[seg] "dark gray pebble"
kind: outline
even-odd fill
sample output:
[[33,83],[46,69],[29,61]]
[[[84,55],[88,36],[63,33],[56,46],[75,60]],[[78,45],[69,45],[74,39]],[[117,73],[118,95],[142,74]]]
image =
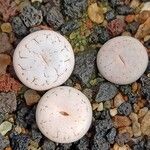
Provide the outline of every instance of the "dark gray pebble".
[[98,93],[97,94],[95,99],[97,102],[101,102],[110,100],[116,95],[118,91],[115,85],[109,82],[104,82],[100,84]]

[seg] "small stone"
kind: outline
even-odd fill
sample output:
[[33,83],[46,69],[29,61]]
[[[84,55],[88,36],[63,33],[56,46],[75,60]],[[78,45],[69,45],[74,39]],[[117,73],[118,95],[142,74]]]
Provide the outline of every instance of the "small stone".
[[138,113],[138,118],[140,118],[144,117],[147,112],[148,112],[148,108],[147,107],[143,107],[145,108],[140,109]]
[[132,92],[135,93],[138,89],[138,84],[139,83],[135,82],[132,84]]
[[133,109],[136,114],[140,109],[140,108],[136,103],[134,104],[133,105]]
[[129,6],[127,5],[123,5],[121,6],[117,6],[117,11],[119,15],[127,15],[133,13],[133,9]]
[[103,82],[105,83],[101,83],[99,87],[99,90],[97,94],[95,99],[97,102],[101,102],[110,100],[116,95],[118,91],[115,85],[109,82]]
[[51,27],[55,29],[58,29],[63,23],[64,25],[64,20],[63,16],[60,11],[57,7],[52,7],[48,12],[46,16],[46,20],[47,22],[50,26]]
[[36,9],[33,7],[29,5],[25,7],[24,7],[21,13],[21,18],[26,26],[28,27],[32,27],[33,26],[38,25],[42,22],[43,18],[42,13],[41,11]]
[[134,137],[138,137],[141,136],[141,130],[140,125],[141,127],[140,123],[136,122],[133,122],[132,124],[132,128]]
[[107,133],[106,137],[109,143],[112,144],[114,143],[116,135],[117,132],[115,128],[111,128],[109,132]]
[[114,101],[114,105],[117,109],[123,102],[124,104],[124,99],[121,93],[119,93],[115,96]]
[[124,146],[119,146],[116,142],[113,147],[113,150],[130,150],[132,149],[128,146],[130,145],[125,144]]
[[122,115],[128,116],[131,112],[132,110],[131,104],[127,102],[125,102],[121,104],[118,108],[119,109],[117,109],[119,114]]
[[109,109],[110,109],[112,104],[111,105],[112,101],[105,101],[104,104],[104,108]]
[[7,51],[13,50],[12,49],[13,47],[11,43],[10,44],[10,40],[7,34],[5,33],[0,33],[0,53]]
[[20,126],[16,126],[15,129],[15,130],[19,135],[22,131],[22,128]]
[[12,32],[12,27],[10,23],[3,23],[1,26],[2,33],[3,32],[9,33]]
[[143,11],[138,15],[138,19],[137,17],[138,22],[143,23],[150,17],[150,11]]
[[12,124],[10,122],[6,121],[4,122],[0,125],[0,131],[1,135],[5,136],[3,135],[7,134],[7,132],[9,132],[12,128]]
[[113,10],[109,10],[111,11],[106,12],[105,16],[106,15],[105,17],[107,21],[110,21],[115,19],[116,17],[115,11]]
[[63,8],[62,10],[65,15],[71,18],[78,18],[82,17],[82,16],[85,11],[87,7],[87,0],[70,0],[72,1],[68,0],[64,0],[63,3]]
[[1,111],[0,113],[0,124],[4,121],[5,117],[5,116]]
[[142,11],[146,11],[144,10],[149,11],[150,11],[150,2],[146,2],[146,4],[145,2],[141,10]]
[[98,108],[99,104],[97,103],[93,103],[92,105],[92,109],[95,110]]
[[45,139],[44,142],[43,147],[42,145],[43,150],[55,150],[56,146],[55,143],[47,139]]
[[11,63],[11,57],[9,55],[5,54],[0,54],[0,76],[6,73],[7,66]]
[[75,67],[73,73],[74,77],[75,76],[81,80],[83,84],[84,84],[88,85],[90,80],[92,79],[93,75],[97,74],[96,73],[96,56],[97,52],[94,50],[86,50],[88,51],[80,52],[78,53],[75,58]]
[[14,32],[19,36],[23,36],[27,35],[29,31],[28,30],[26,26],[24,24],[20,17],[16,16],[17,17],[13,17],[12,22],[12,27]]
[[126,31],[122,33],[122,36],[131,36],[131,33]]
[[129,118],[125,116],[121,116],[117,115],[113,117],[113,119],[115,127],[119,128],[120,127],[125,127],[131,125],[131,122]]
[[101,8],[96,4],[98,3],[95,3],[91,4],[88,8],[88,15],[90,19],[94,22],[98,24],[102,23],[104,21],[104,17],[102,8]]
[[138,122],[138,115],[137,114],[132,112],[129,116],[129,118],[130,118],[132,122]]
[[142,120],[141,125],[141,130],[144,135],[150,136],[150,111],[148,111]]
[[112,117],[116,115],[117,115],[117,108],[113,108],[115,109],[110,109],[110,114]]
[[28,90],[24,93],[25,101],[26,99],[26,104],[30,106],[38,102],[41,96],[34,90],[28,89],[30,90]]
[[135,16],[133,15],[128,15],[125,17],[125,21],[128,23],[130,23],[134,21]]
[[150,16],[144,23],[140,25],[138,29],[136,34],[135,35],[136,38],[141,39],[148,35],[149,33],[150,35]]
[[8,145],[9,147],[10,142],[8,141],[10,140],[0,134],[0,150],[4,150]]
[[140,4],[140,0],[132,0],[130,4],[130,7],[134,9],[138,7]]
[[103,103],[102,102],[98,104],[97,112],[98,111],[102,111],[103,109]]
[[117,135],[115,140],[119,146],[122,146],[129,141],[130,141],[130,137],[129,133],[121,133],[123,134],[119,134]]
[[133,132],[131,127],[129,126],[125,127],[122,127],[118,129],[119,134],[128,133],[129,133],[130,137],[134,136],[133,135]]
[[107,28],[110,33],[110,35],[114,36],[113,37],[118,35],[122,33],[124,30],[125,25],[123,21],[120,19],[115,19],[113,20],[107,24]]
[[11,92],[7,92],[9,93],[0,93],[0,112],[5,113],[11,113],[16,110],[17,104],[16,97],[15,93]]

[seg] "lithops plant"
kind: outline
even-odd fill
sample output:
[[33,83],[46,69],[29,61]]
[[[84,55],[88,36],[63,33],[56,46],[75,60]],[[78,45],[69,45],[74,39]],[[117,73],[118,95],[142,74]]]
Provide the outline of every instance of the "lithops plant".
[[58,86],[62,84],[68,79],[72,72],[74,67],[74,54],[71,46],[69,42],[63,36],[56,32],[49,30],[41,30],[30,34],[23,39],[18,45],[15,50],[13,58],[13,63],[16,74],[23,84],[32,89],[39,90],[45,90]]
[[40,130],[46,137],[55,142],[62,143],[68,143],[73,142],[78,140],[85,135],[89,128],[91,124],[92,118],[92,110],[90,102],[86,96],[83,93],[76,89],[71,87],[63,86],[59,86],[61,87],[57,87],[50,90],[45,94],[43,96],[39,102],[37,107],[36,114],[36,121],[38,126]]
[[101,48],[98,53],[97,58],[97,64],[99,71],[108,81],[118,84],[129,84],[135,81],[140,78],[141,75],[143,74],[147,67],[148,63],[148,55],[146,49],[142,44],[141,42],[136,39],[132,37],[126,36],[118,36],[106,42]]

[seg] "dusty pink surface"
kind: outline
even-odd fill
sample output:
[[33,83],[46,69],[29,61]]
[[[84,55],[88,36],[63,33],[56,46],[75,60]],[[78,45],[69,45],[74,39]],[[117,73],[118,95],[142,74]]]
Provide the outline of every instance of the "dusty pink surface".
[[145,71],[148,64],[148,56],[145,48],[137,39],[127,36],[120,36],[110,40],[103,45],[99,51],[97,57],[97,65],[100,72],[108,81],[118,84],[129,84],[135,81],[140,78],[140,77],[144,72]]

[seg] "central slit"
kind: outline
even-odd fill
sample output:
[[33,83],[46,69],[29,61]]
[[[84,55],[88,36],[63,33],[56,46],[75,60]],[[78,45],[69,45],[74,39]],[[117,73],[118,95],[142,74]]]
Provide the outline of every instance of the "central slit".
[[62,111],[58,113],[62,114],[61,115],[65,116],[69,116],[70,115],[66,112]]

